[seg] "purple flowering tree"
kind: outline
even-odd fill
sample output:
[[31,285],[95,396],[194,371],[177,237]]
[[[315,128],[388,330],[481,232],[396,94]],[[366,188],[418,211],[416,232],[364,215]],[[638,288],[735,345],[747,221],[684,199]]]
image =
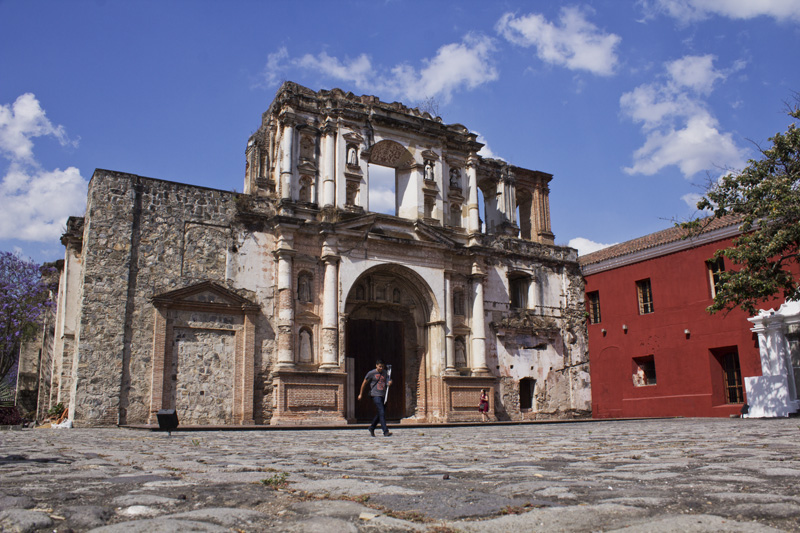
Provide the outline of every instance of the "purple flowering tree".
[[32,338],[36,335],[48,303],[48,289],[42,281],[40,266],[9,252],[0,252],[0,383],[5,383],[8,376],[17,365],[21,346],[23,342]]

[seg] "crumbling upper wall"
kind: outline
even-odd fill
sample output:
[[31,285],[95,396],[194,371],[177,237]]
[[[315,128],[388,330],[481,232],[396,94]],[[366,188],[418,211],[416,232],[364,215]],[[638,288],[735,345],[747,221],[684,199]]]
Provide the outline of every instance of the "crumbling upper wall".
[[346,93],[339,89],[314,91],[291,82],[282,85],[270,107],[263,115],[260,128],[249,138],[246,151],[245,193],[280,199],[285,210],[290,210],[292,204],[315,208],[337,208],[357,212],[369,212],[370,163],[395,168],[396,217],[424,220],[429,223],[475,234],[482,231],[478,213],[479,191],[484,195],[485,233],[510,235],[551,245],[555,241],[550,225],[548,184],[553,175],[514,166],[497,159],[483,158],[477,154],[484,145],[462,124],[444,124],[440,118],[397,102],[387,103],[374,96]]

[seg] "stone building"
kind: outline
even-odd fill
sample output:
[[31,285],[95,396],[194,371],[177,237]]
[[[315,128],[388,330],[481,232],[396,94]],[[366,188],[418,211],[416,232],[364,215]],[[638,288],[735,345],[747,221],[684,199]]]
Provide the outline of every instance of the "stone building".
[[[476,155],[482,146],[468,129],[400,104],[336,90],[317,92],[285,82],[247,144],[244,194],[217,190],[97,169],[91,179],[85,218],[71,218],[62,242],[67,246],[59,294],[49,401],[66,403],[75,425],[154,424],[159,409],[176,408],[181,425],[343,424],[372,417],[371,404],[356,401],[358,387],[377,357],[392,365],[393,381],[387,406],[389,418],[406,422],[479,421],[478,398],[482,387],[490,392],[491,415],[503,420],[587,415],[591,410],[583,286],[575,250],[553,245],[548,198],[551,175]],[[395,211],[391,216],[370,211],[370,169],[384,166],[394,171]]]

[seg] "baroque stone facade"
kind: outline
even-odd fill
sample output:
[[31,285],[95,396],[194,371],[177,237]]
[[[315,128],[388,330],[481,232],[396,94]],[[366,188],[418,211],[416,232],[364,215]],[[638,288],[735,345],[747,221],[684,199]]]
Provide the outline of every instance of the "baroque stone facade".
[[[380,357],[393,367],[393,384],[387,406],[389,418],[409,422],[480,421],[477,406],[481,388],[489,391],[491,416],[507,420],[585,415],[591,410],[583,287],[575,250],[553,245],[548,202],[550,176],[477,155],[482,146],[468,129],[404,106],[337,90],[317,92],[285,82],[247,144],[244,194],[228,192],[97,169],[90,182],[86,217],[70,219],[63,241],[67,248],[58,301],[50,399],[66,402],[76,425],[154,424],[159,409],[175,408],[182,425],[343,424],[372,417],[371,404],[355,401],[363,377]],[[391,216],[370,211],[370,171],[379,165],[395,173],[395,213]],[[484,199],[483,222],[478,203]]]

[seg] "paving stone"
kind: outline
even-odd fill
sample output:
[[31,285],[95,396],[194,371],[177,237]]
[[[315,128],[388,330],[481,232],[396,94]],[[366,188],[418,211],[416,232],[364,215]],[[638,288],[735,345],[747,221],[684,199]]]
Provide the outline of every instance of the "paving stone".
[[35,531],[39,529],[52,527],[53,520],[44,512],[20,509],[9,509],[0,512],[0,531],[19,533],[26,533]]
[[[102,531],[309,531],[328,525],[327,531],[420,531],[440,526],[463,531],[800,531],[800,501],[794,473],[800,471],[797,421],[790,420],[674,419],[519,425],[490,424],[472,427],[395,427],[393,439],[374,440],[362,429],[173,432],[172,438],[159,433],[127,429],[23,430],[4,434],[0,477],[13,481],[14,492],[0,494],[0,529],[12,531],[95,530]],[[263,481],[284,476],[287,485],[276,488]]]

